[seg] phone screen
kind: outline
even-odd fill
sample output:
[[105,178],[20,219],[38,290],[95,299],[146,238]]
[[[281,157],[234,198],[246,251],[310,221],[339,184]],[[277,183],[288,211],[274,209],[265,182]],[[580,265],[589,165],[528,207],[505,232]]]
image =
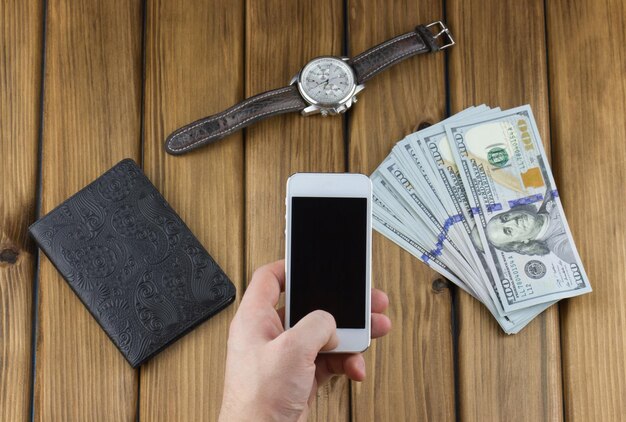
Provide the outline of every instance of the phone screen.
[[294,325],[307,314],[318,309],[325,310],[333,315],[339,328],[365,328],[365,322],[367,227],[367,198],[309,197],[292,197],[291,210],[291,261],[290,326]]

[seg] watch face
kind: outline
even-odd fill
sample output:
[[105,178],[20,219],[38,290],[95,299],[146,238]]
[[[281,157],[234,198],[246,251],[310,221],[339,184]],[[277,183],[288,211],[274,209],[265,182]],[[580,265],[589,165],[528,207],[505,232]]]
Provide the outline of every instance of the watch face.
[[339,104],[351,97],[355,89],[355,80],[354,73],[350,66],[342,60],[334,57],[322,57],[313,60],[306,65],[301,72],[298,86],[302,95],[310,102],[314,104],[331,105]]

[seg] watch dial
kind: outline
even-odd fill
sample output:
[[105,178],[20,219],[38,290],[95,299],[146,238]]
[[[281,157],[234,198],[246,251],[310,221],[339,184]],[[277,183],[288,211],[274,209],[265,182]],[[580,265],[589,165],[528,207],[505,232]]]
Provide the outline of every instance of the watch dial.
[[353,70],[344,61],[334,58],[322,57],[324,58],[315,59],[306,65],[301,74],[300,81],[300,86],[304,94],[315,102],[327,105],[339,103],[351,96],[355,86]]

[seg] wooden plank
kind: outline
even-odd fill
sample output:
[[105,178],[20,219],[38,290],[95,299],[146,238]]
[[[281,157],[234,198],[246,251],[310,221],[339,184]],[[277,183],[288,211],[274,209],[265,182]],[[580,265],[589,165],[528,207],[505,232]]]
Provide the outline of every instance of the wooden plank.
[[[376,232],[373,245],[373,284],[387,292],[390,298],[389,314],[395,329],[385,338],[374,342],[366,354],[368,379],[363,383],[352,383],[352,412],[355,420],[431,420],[435,421],[454,420],[454,373],[451,293],[440,280],[440,276],[389,240]],[[444,54],[433,54],[412,58],[389,69],[368,82],[349,118],[349,171],[370,174],[389,153],[393,145],[423,122],[437,122],[445,116],[445,87]],[[430,22],[442,18],[442,2],[397,1],[392,8],[383,0],[350,0],[348,4],[349,22],[349,53],[353,56],[394,36],[413,30],[417,24]]]
[[40,100],[42,51],[43,5],[39,0],[25,1],[0,2],[0,51],[4,52],[0,59],[0,156],[2,160],[0,167],[0,270],[0,381],[0,420],[26,420],[29,414],[31,377],[32,284],[35,265],[35,247],[28,238],[27,227],[34,220],[37,183],[38,145],[41,107]]
[[[243,99],[243,41],[244,9],[243,1],[226,2],[207,0],[180,2],[154,0],[147,3],[144,168],[148,175],[235,284],[240,297],[243,290],[243,136],[239,133],[217,143],[181,157],[175,157],[164,153],[163,144],[166,135],[181,125],[221,110]],[[142,367],[140,393],[140,416],[142,420],[184,421],[217,420],[221,403],[229,324],[236,310],[236,303],[201,325]]]
[[623,334],[626,323],[626,288],[624,284],[626,269],[626,227],[623,210],[626,174],[626,123],[624,119],[626,112],[626,56],[622,48],[626,42],[626,6],[622,0],[599,2],[579,0],[574,2],[561,0],[547,3],[548,49],[550,76],[551,120],[555,177],[572,233],[594,290],[591,294],[561,303],[561,323],[565,416],[568,421],[611,420],[623,420],[626,410],[626,342]]
[[[141,86],[142,74],[142,14],[141,1],[97,1],[80,3],[52,0],[47,2],[45,91],[44,100],[42,187],[42,214],[46,213],[123,158],[140,159]],[[137,377],[135,372],[47,259],[42,256],[40,272],[39,310],[35,396],[35,420],[131,420],[136,413]]]
[[[554,306],[542,314],[519,334],[511,336],[505,335],[484,307],[464,293],[459,293],[458,310],[459,328],[459,417],[464,420],[545,420],[556,421],[562,418],[558,308]],[[447,17],[458,44],[450,52],[449,66],[451,113],[457,112],[470,105],[483,103],[504,108],[531,103],[548,155],[550,142],[548,119],[547,78],[544,19],[544,2],[539,0],[528,2],[522,7],[513,7],[509,3],[496,0],[469,1],[448,1]]]
[[[247,129],[246,144],[246,272],[248,281],[257,266],[284,257],[284,213],[285,183],[293,172],[328,172],[344,170],[344,150],[341,118],[304,117],[292,114],[273,118]],[[248,0],[246,34],[246,95],[250,96],[267,90],[285,86],[307,61],[319,55],[340,55],[343,37],[343,3],[338,0],[304,1]],[[320,390],[310,420],[347,420],[349,411],[348,396],[349,384],[345,378],[337,377]]]

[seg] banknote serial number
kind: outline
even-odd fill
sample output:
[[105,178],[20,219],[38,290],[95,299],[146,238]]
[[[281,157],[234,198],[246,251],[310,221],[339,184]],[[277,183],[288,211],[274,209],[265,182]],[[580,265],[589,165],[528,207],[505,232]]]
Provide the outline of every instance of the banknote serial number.
[[501,281],[504,291],[506,297],[510,303],[516,300],[532,296],[534,294],[534,290],[532,284],[524,282],[519,269],[512,256],[505,257],[504,264],[509,275],[512,280],[508,278],[503,278]]

